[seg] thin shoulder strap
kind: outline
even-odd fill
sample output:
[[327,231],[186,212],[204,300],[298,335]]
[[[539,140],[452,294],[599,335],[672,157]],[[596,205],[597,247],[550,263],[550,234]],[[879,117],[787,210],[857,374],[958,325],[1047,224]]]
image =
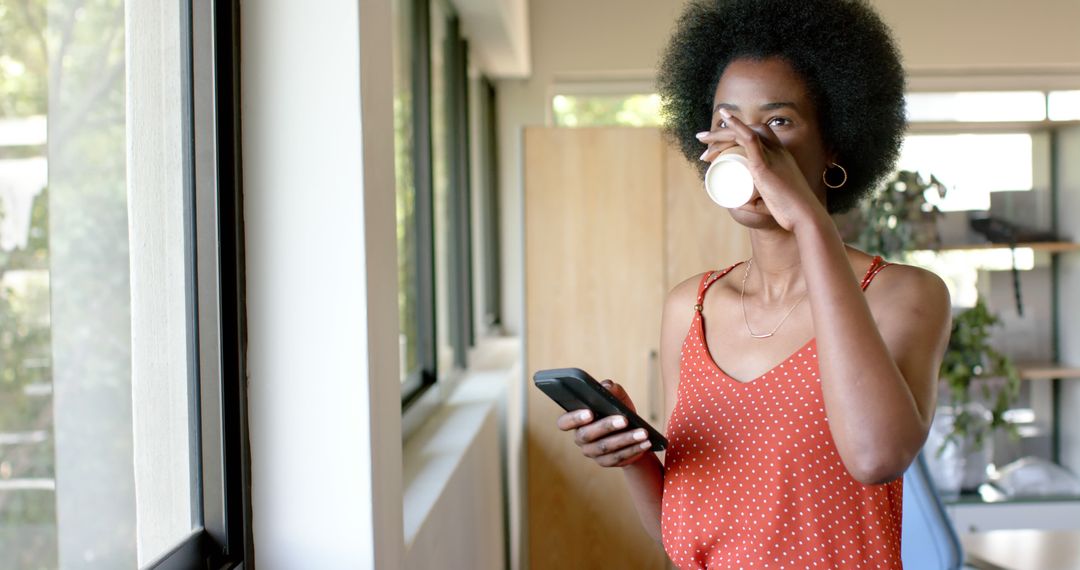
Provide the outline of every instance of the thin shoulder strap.
[[740,261],[732,265],[721,271],[711,271],[706,273],[703,277],[699,285],[697,298],[694,310],[698,312],[702,312],[704,297],[708,288],[716,281],[723,277],[737,266],[744,263]]
[[883,260],[882,256],[878,255],[873,258],[873,259],[871,264],[861,282],[861,289],[865,291],[875,277],[881,270],[890,265],[890,263]]

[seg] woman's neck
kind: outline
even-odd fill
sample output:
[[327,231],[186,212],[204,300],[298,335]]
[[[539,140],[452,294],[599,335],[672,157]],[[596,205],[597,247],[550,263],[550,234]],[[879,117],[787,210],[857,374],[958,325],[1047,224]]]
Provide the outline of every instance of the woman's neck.
[[801,297],[806,291],[798,248],[795,235],[779,228],[774,229],[755,229],[750,231],[750,239],[753,259],[752,266],[746,280],[746,296],[760,296],[761,301],[766,304],[779,303]]

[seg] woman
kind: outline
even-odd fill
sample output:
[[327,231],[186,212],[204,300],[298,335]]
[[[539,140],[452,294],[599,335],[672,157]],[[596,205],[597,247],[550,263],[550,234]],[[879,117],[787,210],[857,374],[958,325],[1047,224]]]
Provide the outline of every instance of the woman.
[[[892,171],[905,127],[902,66],[887,28],[865,3],[848,0],[710,0],[688,4],[660,64],[659,84],[669,131],[685,155],[705,168],[719,153],[737,146],[746,153],[759,197],[728,213],[751,233],[752,258],[725,269],[691,277],[668,293],[661,329],[661,359],[670,445],[664,463],[639,447],[640,440],[617,417],[593,418],[586,412],[566,413],[557,422],[561,430],[572,430],[583,453],[604,467],[622,467],[643,524],[680,568],[900,568],[902,474],[921,449],[932,421],[938,368],[949,336],[950,302],[943,281],[923,269],[884,262],[843,244],[829,215],[850,209]],[[632,407],[620,385],[605,380],[605,386]]]

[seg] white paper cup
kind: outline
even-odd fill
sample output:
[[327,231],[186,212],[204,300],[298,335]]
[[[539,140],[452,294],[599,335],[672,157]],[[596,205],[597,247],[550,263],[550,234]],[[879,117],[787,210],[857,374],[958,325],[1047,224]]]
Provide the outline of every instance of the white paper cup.
[[710,198],[721,207],[728,208],[737,208],[743,206],[751,200],[754,194],[754,182],[748,167],[748,161],[746,157],[735,152],[726,152],[717,157],[708,168],[705,175],[705,187]]

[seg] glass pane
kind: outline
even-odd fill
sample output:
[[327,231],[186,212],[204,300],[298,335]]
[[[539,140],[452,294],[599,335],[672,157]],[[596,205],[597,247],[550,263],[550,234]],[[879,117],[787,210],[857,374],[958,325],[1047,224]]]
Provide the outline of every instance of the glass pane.
[[449,308],[450,296],[449,261],[450,217],[451,168],[452,150],[448,140],[451,134],[449,129],[450,111],[447,104],[450,97],[449,86],[446,81],[447,65],[446,50],[448,13],[441,0],[431,0],[430,5],[431,36],[430,41],[431,65],[430,71],[432,126],[432,184],[434,208],[436,335],[436,368],[441,372],[453,369],[454,357],[450,336]]
[[418,353],[417,288],[417,241],[416,190],[414,178],[414,137],[412,65],[413,56],[412,45],[414,34],[414,17],[411,0],[395,0],[392,4],[394,24],[394,49],[393,53],[394,81],[395,166],[398,258],[400,340],[400,380],[403,384],[410,375],[418,371],[420,366]]
[[1048,114],[1050,119],[1055,121],[1080,120],[1080,91],[1058,91],[1048,93]]
[[0,0],[0,87],[0,550],[7,566],[18,568],[55,567],[57,563],[55,476],[49,313],[49,254],[47,234],[47,160],[46,155],[48,94],[46,81],[48,64],[39,42],[44,38],[41,31],[29,25],[26,16],[42,19],[46,16],[43,7],[34,2],[24,13],[13,0]]
[[[1027,133],[1005,134],[974,134],[910,135],[906,137],[898,164],[899,169],[919,172],[928,179],[931,174],[943,182],[949,190],[943,201],[932,194],[927,199],[944,211],[971,210],[986,210],[990,208],[990,192],[1002,190],[1031,190],[1033,186],[1033,137]],[[985,168],[988,160],[993,160],[994,168]]]
[[1044,93],[1036,91],[1018,91],[1014,92],[954,92],[932,93],[909,93],[906,97],[908,120],[912,122],[996,122],[1019,121],[1040,121],[1046,119],[1046,99]]
[[557,95],[553,98],[553,113],[555,125],[573,127],[596,126],[655,126],[661,124],[660,111],[660,98],[658,94],[631,94],[627,95],[591,95],[587,96]]
[[133,568],[153,560],[183,540],[199,523],[191,439],[186,220],[185,216],[180,15],[178,3],[130,3],[114,0],[0,0],[0,552],[4,568]]

